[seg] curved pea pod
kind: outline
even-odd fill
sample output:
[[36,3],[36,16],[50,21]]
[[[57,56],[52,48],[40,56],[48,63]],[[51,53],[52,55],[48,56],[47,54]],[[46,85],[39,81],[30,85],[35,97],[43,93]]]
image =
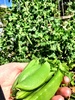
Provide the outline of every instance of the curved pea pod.
[[26,97],[32,93],[34,91],[23,91],[21,90],[16,93],[16,97],[14,98],[18,99],[22,99]]
[[36,63],[36,59],[34,59],[29,62],[29,63],[24,69],[18,77],[17,77],[12,86],[12,91],[18,83],[18,81],[21,81],[23,76],[23,75],[27,69],[31,67]]
[[18,83],[24,80],[25,80],[26,76],[27,77],[39,68],[41,66],[38,66],[39,62],[39,59],[34,59],[31,61],[30,62],[24,69],[20,74],[19,76]]
[[55,72],[56,71],[52,71],[51,73],[51,70],[45,82],[47,82],[51,79]]
[[44,85],[41,89],[35,91],[30,95],[26,98],[22,100],[52,100],[50,99],[54,96],[60,85],[64,76],[64,75],[58,68],[58,70],[55,74],[49,81],[46,85],[45,83],[45,87]]
[[32,90],[33,90],[37,88],[43,84],[46,80],[49,74],[50,70],[50,64],[47,62],[45,62],[45,63],[41,65],[41,67],[28,77],[24,80],[18,84],[17,84],[16,88],[23,90],[29,90],[27,91]]
[[[36,90],[32,91],[26,91],[20,90],[22,91],[18,91],[16,94],[16,99],[21,99],[25,98],[29,95],[35,91]],[[54,75],[55,71],[51,71],[48,76],[45,82],[49,82],[47,81]],[[40,89],[42,87],[41,85]],[[43,83],[43,85],[44,85],[44,84]]]
[[[40,67],[39,63],[39,59],[34,59],[30,61],[30,62],[19,75],[16,79],[12,86],[11,91],[12,92],[11,96],[15,96],[17,90],[15,89],[17,88],[15,88],[18,83],[22,81],[31,74],[35,72],[33,71],[35,71]],[[38,67],[38,65],[39,65],[39,66]]]

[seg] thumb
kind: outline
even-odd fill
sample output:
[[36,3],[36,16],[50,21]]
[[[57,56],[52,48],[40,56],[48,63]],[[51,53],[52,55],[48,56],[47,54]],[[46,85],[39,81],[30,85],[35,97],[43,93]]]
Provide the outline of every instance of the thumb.
[[26,63],[21,63],[17,62],[19,63],[14,63],[15,67],[18,67],[16,68],[21,71],[28,65],[27,61]]

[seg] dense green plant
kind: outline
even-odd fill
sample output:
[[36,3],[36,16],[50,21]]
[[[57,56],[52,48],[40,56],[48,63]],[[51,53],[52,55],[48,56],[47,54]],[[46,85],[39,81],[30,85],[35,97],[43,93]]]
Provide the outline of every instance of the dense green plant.
[[6,20],[5,22],[5,17],[7,12],[7,8],[1,8],[0,6],[0,20],[5,26]]
[[75,16],[74,16],[70,19],[65,20],[63,21],[61,20],[59,15],[60,15],[58,8],[58,2],[55,2],[55,0],[21,0],[21,1],[19,4],[18,1],[13,1],[13,7],[7,10],[11,13],[8,13],[5,18],[7,21],[7,25],[6,25],[4,34],[0,37],[0,64],[13,61],[21,61],[21,62],[32,59],[34,57],[50,58],[52,59],[56,58],[62,60],[60,61],[65,61],[68,63],[74,62],[75,60]]

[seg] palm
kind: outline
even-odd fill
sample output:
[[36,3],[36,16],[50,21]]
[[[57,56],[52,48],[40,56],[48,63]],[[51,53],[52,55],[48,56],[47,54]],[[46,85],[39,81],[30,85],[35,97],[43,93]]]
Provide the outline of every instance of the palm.
[[4,94],[6,98],[6,100],[12,100],[8,98],[11,96],[10,95],[10,90],[12,85],[16,78],[19,74],[24,68],[27,64],[28,63],[10,63],[8,64],[7,64],[0,66],[0,83],[2,87]]

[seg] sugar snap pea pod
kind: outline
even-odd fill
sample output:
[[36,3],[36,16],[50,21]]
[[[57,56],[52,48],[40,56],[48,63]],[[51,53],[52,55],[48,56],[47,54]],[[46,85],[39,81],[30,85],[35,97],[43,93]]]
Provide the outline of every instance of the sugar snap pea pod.
[[44,83],[48,76],[50,71],[50,64],[47,62],[46,62],[42,64],[41,67],[28,77],[24,80],[18,84],[17,83],[16,88],[18,88],[24,90],[33,90],[37,88]]
[[15,88],[18,83],[23,80],[29,75],[31,74],[39,68],[41,66],[38,66],[39,62],[39,59],[34,59],[31,61],[30,62],[26,67],[25,69],[24,67],[24,69],[19,75],[13,84],[11,89],[12,95],[10,96],[15,96],[16,90],[17,92],[16,88]]
[[49,78],[52,78],[53,74],[54,76],[55,71],[51,71],[53,72],[50,72],[45,82],[47,82],[51,79]]
[[22,81],[31,74],[35,72],[40,66],[38,66],[39,62],[39,59],[35,59],[32,63],[32,65],[30,61],[30,64],[26,67],[27,68],[23,70],[19,76],[19,78],[18,83]]
[[40,61],[38,60],[40,59],[36,58],[32,60],[28,63],[28,64],[24,69],[26,70],[34,65],[36,61]]
[[18,81],[18,83],[22,81],[31,74],[39,68],[39,66],[37,66],[39,62],[39,59],[34,59],[31,61],[30,62],[26,67],[27,68],[23,68],[25,69],[20,73]]
[[49,100],[53,97],[60,85],[64,76],[64,75],[58,68],[58,70],[55,74],[45,86],[38,90],[34,91],[31,95],[24,99],[22,100]]
[[34,91],[23,91],[21,90],[17,92],[16,95],[16,99],[22,99],[26,97]]
[[[35,91],[36,90],[32,91],[26,91],[20,90],[22,91],[18,91],[16,94],[16,99],[22,99],[26,97],[31,94],[31,93]],[[48,77],[47,78],[45,82],[49,82],[47,81],[52,77],[55,72],[55,71],[51,72],[50,72]],[[42,87],[42,86],[41,85],[41,87]]]
[[26,97],[25,97],[21,100],[30,100],[30,99],[35,93],[35,91],[38,91],[45,86],[45,84],[48,84],[46,83],[45,83],[38,88],[36,89],[30,94]]
[[[18,80],[22,81],[20,80],[21,76],[25,73],[24,72],[23,70],[21,73],[16,79],[12,86],[12,88],[13,90],[18,82]],[[30,61],[28,65],[23,69],[26,70],[34,65],[36,61],[36,59],[34,59]]]

